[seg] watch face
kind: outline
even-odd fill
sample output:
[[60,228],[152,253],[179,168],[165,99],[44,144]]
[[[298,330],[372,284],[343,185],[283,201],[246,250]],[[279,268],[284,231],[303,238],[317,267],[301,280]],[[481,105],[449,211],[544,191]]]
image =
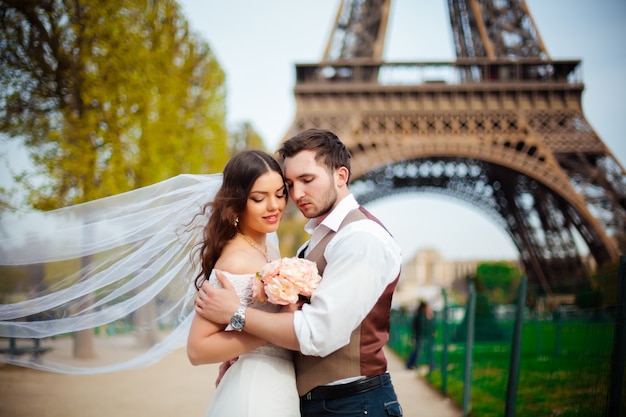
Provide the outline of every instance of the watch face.
[[244,325],[244,319],[240,315],[236,315],[232,317],[230,322],[231,326],[235,329],[242,329]]

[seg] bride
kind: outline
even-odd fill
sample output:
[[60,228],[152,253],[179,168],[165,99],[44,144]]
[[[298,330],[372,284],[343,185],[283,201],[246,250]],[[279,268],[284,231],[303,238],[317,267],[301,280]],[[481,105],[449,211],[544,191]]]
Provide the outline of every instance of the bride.
[[[3,285],[0,289],[0,337],[18,341],[17,345],[34,342],[54,349],[37,359],[0,352],[0,362],[54,372],[70,374],[93,374],[141,368],[153,364],[171,352],[186,345],[190,362],[195,365],[239,359],[224,375],[210,403],[207,416],[299,416],[299,400],[296,391],[292,352],[267,343],[246,333],[209,322],[195,315],[194,306],[198,286],[206,279],[216,283],[215,269],[224,271],[238,291],[243,304],[270,310],[280,308],[269,303],[261,304],[252,300],[250,282],[267,262],[279,257],[276,230],[287,202],[287,191],[280,166],[270,155],[259,151],[242,151],[229,161],[222,175],[181,175],[157,184],[110,197],[44,213],[31,213],[17,219],[3,214],[0,220],[0,267]],[[95,359],[72,359],[69,345],[79,332],[99,339],[94,351],[106,345],[107,355],[94,355]],[[139,348],[132,338],[151,341]],[[190,253],[197,262],[190,261]]]
[[[206,278],[214,285],[219,285],[215,274],[216,270],[223,271],[237,290],[242,306],[252,305],[256,308],[276,311],[280,306],[253,301],[251,281],[269,261],[280,257],[277,247],[268,243],[267,235],[276,231],[287,202],[287,188],[278,163],[270,156],[262,152],[251,151],[236,155],[225,167],[222,186],[212,201],[204,207],[211,209],[210,219],[204,229],[204,238],[200,246],[201,270],[195,282],[198,289]],[[276,346],[241,331],[245,317],[243,306],[239,320],[226,327],[206,320],[197,315],[193,318],[187,344],[188,357],[193,365],[228,361],[236,357],[240,357],[228,370],[219,384],[210,404],[207,416],[243,416],[291,417],[299,415],[299,398],[296,391],[292,352]]]

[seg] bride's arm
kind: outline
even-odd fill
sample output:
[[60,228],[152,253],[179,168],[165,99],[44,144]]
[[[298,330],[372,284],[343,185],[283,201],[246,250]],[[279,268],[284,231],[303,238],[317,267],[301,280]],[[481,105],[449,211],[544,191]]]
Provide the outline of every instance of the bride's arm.
[[188,337],[187,346],[187,354],[191,364],[196,365],[223,362],[237,357],[240,355],[267,343],[262,339],[244,332],[230,331],[223,331],[225,326],[216,324],[205,319],[195,314],[193,319]]
[[[267,343],[268,342],[245,332],[231,331],[224,331],[226,326],[212,322],[195,313],[192,323],[187,344],[187,354],[192,365],[215,363],[227,361]],[[247,275],[256,273],[254,271],[261,270],[264,264],[255,264],[250,262],[248,254],[239,247],[227,244],[214,267],[217,270],[225,271],[223,273],[236,275],[241,274]],[[222,286],[218,282],[216,285]]]

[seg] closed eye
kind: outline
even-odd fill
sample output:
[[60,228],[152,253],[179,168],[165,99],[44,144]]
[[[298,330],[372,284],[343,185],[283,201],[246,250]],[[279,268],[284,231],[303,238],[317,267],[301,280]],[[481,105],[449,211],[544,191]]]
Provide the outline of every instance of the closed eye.
[[277,190],[276,197],[279,198],[284,198],[287,196],[287,192],[288,192],[287,186],[284,186]]

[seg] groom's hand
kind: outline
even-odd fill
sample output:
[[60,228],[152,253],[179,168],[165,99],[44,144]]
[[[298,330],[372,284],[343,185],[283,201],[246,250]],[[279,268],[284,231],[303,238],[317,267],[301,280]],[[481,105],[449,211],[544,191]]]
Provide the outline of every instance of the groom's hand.
[[218,376],[215,382],[215,387],[217,387],[223,378],[227,371],[238,359],[238,357],[221,363],[219,367],[219,371]]
[[231,318],[239,306],[240,301],[233,286],[221,271],[216,271],[216,275],[223,288],[216,288],[209,284],[207,280],[204,281],[199,291],[195,301],[195,311],[200,317],[218,324],[229,324]]

